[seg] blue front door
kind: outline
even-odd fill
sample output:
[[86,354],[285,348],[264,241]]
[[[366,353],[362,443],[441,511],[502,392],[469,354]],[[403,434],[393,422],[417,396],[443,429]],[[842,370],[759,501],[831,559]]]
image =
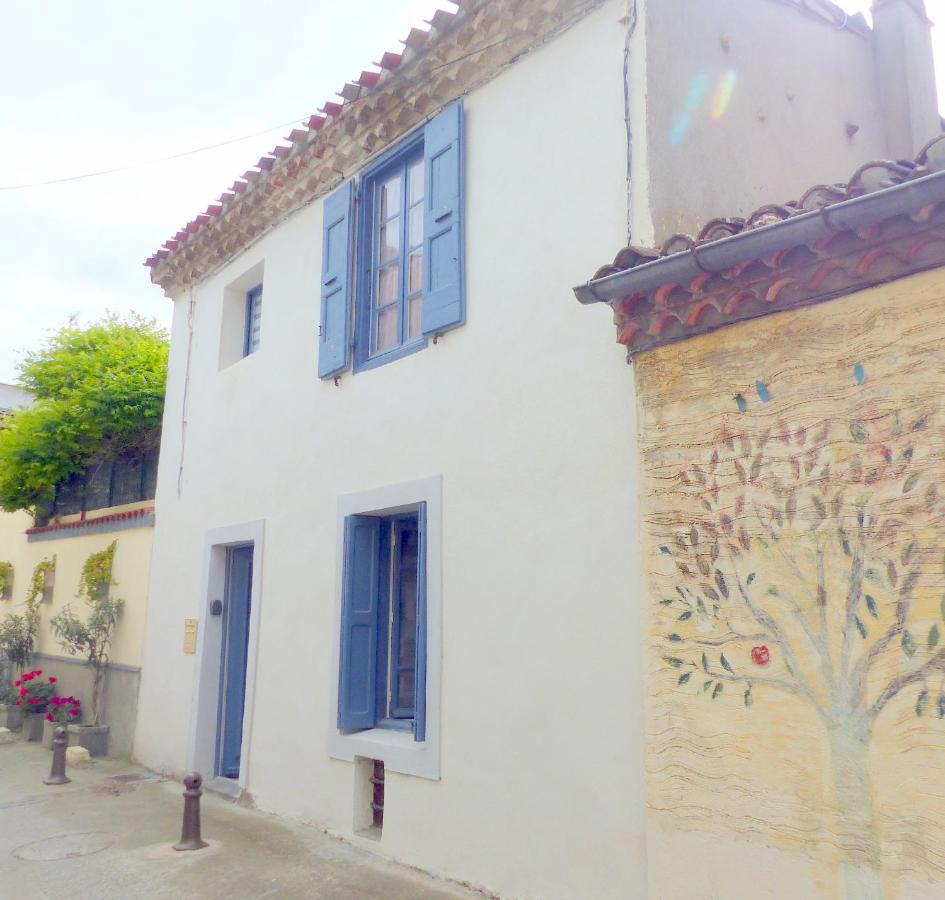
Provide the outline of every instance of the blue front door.
[[219,724],[218,773],[224,777],[235,778],[239,777],[245,695],[252,577],[253,545],[227,548],[223,620],[223,635]]

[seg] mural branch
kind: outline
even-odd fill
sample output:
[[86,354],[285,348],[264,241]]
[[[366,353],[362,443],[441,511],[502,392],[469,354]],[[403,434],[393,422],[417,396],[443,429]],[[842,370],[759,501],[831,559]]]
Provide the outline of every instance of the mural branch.
[[939,647],[945,602],[916,605],[916,596],[942,584],[942,507],[930,457],[933,448],[929,415],[923,411],[881,410],[867,403],[853,421],[782,422],[752,431],[752,417],[738,417],[749,425],[735,433],[724,424],[702,460],[679,471],[672,493],[680,508],[663,506],[658,528],[659,553],[671,561],[675,592],[658,600],[661,654],[679,690],[693,690],[709,703],[724,702],[726,686],[739,687],[741,704],[749,710],[761,688],[810,704],[823,724],[830,749],[832,793],[849,897],[880,897],[880,851],[871,793],[869,750],[876,718],[890,705],[908,695],[914,716],[945,718],[945,647]]

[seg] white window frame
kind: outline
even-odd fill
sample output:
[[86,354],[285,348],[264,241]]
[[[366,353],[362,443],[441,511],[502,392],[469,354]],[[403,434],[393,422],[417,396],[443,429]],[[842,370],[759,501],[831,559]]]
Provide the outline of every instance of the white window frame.
[[[357,757],[381,760],[389,771],[436,780],[440,779],[440,727],[442,640],[442,475],[430,477],[346,495],[338,497],[337,520],[336,575],[332,642],[332,671],[328,734],[329,757],[354,762]],[[389,515],[414,509],[422,502],[426,503],[426,589],[427,593],[426,734],[424,742],[417,742],[411,733],[380,727],[354,732],[342,733],[337,726],[345,525],[346,517],[352,515]]]

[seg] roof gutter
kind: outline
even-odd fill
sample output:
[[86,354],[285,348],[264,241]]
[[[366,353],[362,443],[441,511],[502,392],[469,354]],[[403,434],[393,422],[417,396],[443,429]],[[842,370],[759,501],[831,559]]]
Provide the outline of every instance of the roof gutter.
[[578,300],[584,304],[616,301],[635,294],[648,292],[667,284],[685,283],[704,272],[721,273],[738,264],[748,262],[800,245],[811,245],[827,235],[843,230],[852,230],[867,224],[910,213],[930,203],[945,202],[945,170],[733,235],[676,253],[588,282],[573,289]]

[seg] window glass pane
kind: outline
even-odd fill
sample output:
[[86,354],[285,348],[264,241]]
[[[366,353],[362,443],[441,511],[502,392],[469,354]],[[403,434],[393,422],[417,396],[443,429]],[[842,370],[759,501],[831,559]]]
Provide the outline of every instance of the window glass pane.
[[408,203],[413,204],[423,198],[423,159],[421,158],[410,165],[408,169]]
[[380,216],[380,221],[384,221],[390,217],[399,213],[401,200],[402,182],[401,174],[399,173],[382,184],[380,190],[380,202],[379,206]]
[[393,348],[399,344],[399,308],[396,304],[379,311],[377,318],[376,348],[379,352]]
[[413,296],[409,301],[408,318],[408,338],[413,338],[417,337],[421,334],[422,326],[422,295]]
[[414,706],[415,702],[414,698],[415,686],[415,667],[401,672],[398,681],[398,695],[394,700],[399,712],[405,713],[408,718],[413,717],[415,711]]
[[384,267],[379,271],[378,277],[377,307],[382,307],[398,299],[400,291],[400,267],[398,263],[394,263]]
[[398,256],[400,252],[400,217],[398,216],[380,228],[379,247],[379,261],[384,262]]
[[408,295],[418,291],[422,289],[423,262],[422,247],[411,253],[409,257],[408,280]]
[[423,207],[422,204],[411,207],[409,214],[409,227],[408,246],[414,247],[422,244],[423,238]]

